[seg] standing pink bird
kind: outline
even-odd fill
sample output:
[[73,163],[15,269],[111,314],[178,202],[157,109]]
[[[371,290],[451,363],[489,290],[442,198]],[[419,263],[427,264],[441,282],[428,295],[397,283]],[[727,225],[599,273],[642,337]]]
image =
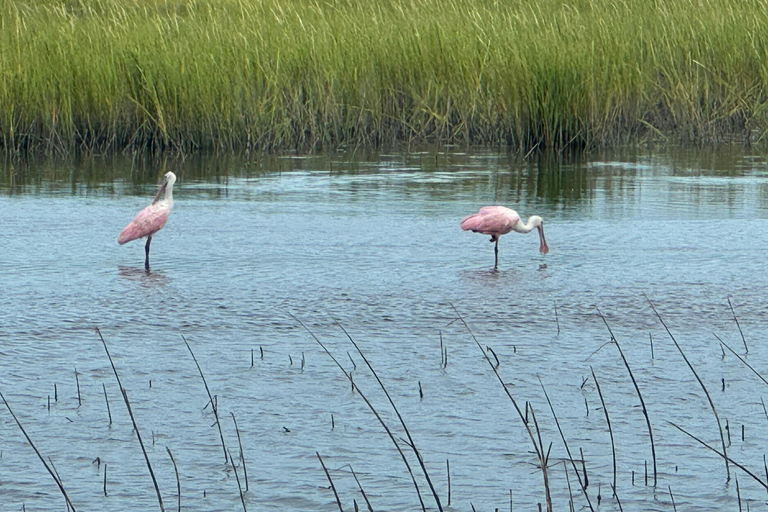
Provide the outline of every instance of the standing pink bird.
[[176,180],[176,175],[172,172],[167,172],[164,177],[164,181],[151,204],[142,210],[120,233],[118,239],[118,243],[122,245],[130,241],[145,237],[147,237],[147,241],[145,247],[145,271],[150,272],[149,259],[150,245],[153,234],[163,228],[167,221],[173,205],[173,199],[172,194],[173,186]]
[[523,223],[517,211],[501,206],[487,206],[481,208],[478,213],[465,217],[461,223],[461,229],[491,235],[490,241],[495,243],[495,270],[498,266],[498,242],[500,235],[515,231],[521,233],[527,233],[537,228],[539,232],[540,242],[540,252],[544,254],[548,253],[549,249],[546,243],[543,230],[543,221],[541,217],[535,215],[530,217],[527,223]]

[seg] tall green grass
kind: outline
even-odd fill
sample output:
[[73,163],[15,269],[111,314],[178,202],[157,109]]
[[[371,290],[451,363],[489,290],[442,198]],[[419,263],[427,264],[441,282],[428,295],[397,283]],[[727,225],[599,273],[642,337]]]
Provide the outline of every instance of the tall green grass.
[[303,149],[424,140],[481,144],[508,144],[518,150],[618,144],[647,137],[697,143],[728,139],[762,140],[768,127],[766,84],[768,77],[768,0],[343,0],[0,0],[0,144],[8,151],[138,147],[190,149],[200,148]]

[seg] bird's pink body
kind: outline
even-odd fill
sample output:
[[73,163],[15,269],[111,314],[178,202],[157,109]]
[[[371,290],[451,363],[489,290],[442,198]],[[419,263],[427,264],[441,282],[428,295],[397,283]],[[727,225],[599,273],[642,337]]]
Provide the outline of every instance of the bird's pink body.
[[172,210],[173,204],[173,199],[172,192],[176,177],[173,172],[167,172],[164,177],[164,181],[153,200],[152,204],[143,209],[121,232],[118,237],[118,243],[121,245],[136,239],[147,237],[147,242],[145,246],[145,269],[149,273],[149,251],[152,235],[164,227]]
[[496,263],[494,268],[498,267],[498,240],[501,235],[514,231],[521,233],[528,233],[534,229],[538,229],[540,240],[540,252],[545,255],[549,250],[544,235],[542,218],[535,215],[530,217],[527,223],[523,223],[517,211],[501,206],[487,206],[482,208],[476,213],[468,216],[463,219],[460,225],[463,230],[472,231],[492,236],[490,241],[496,243],[495,248]]
[[520,220],[519,214],[513,210],[502,206],[487,206],[481,208],[478,213],[465,217],[461,223],[461,229],[480,233],[490,235],[496,239],[501,235],[506,234],[513,230]]
[[122,244],[151,235],[163,228],[167,221],[170,214],[172,205],[164,201],[159,201],[143,209],[121,232],[118,238],[118,244]]

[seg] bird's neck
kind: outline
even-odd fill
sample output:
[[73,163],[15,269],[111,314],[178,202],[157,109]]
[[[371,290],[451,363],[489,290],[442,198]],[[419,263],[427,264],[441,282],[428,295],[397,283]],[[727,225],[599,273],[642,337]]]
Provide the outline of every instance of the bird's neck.
[[173,203],[173,196],[172,198],[173,187],[171,184],[165,183],[158,191],[152,203],[154,205],[161,201],[170,205],[174,204]]
[[527,223],[523,223],[522,220],[518,220],[517,224],[513,228],[514,231],[521,233],[528,233],[533,230],[535,226],[532,218],[533,217],[529,218]]

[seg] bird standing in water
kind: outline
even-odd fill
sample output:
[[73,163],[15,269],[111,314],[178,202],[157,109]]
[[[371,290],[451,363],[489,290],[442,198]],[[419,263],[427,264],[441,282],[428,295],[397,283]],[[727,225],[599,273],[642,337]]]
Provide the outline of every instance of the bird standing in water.
[[495,243],[495,264],[494,269],[498,269],[498,240],[501,235],[514,231],[521,233],[527,233],[537,228],[539,233],[540,243],[540,252],[544,254],[548,253],[549,249],[546,243],[543,230],[543,221],[541,217],[535,215],[530,217],[527,223],[523,223],[517,211],[501,206],[487,206],[481,208],[478,212],[464,218],[461,223],[461,229],[491,235],[490,241]]
[[147,237],[147,241],[145,247],[145,268],[146,272],[150,272],[149,259],[150,245],[153,235],[158,231],[163,228],[167,221],[173,205],[173,199],[172,194],[173,186],[176,180],[176,175],[172,172],[166,172],[163,183],[154,198],[151,204],[142,210],[120,233],[117,241],[121,245],[140,238]]

